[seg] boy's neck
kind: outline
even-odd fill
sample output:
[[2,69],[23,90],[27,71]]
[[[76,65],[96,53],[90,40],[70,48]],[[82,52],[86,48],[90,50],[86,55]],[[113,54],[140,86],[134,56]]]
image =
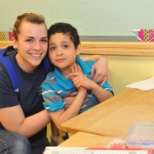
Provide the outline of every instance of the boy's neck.
[[62,75],[66,78],[68,78],[68,75],[72,72],[68,70],[66,71],[61,71]]
[[[65,78],[68,78],[69,74],[72,73],[71,68],[72,67],[65,69],[59,69],[59,70]],[[78,65],[78,64],[77,63],[77,65]]]

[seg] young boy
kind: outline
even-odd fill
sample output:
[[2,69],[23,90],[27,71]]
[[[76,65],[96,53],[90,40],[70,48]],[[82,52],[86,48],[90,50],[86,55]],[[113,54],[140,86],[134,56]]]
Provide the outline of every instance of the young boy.
[[[71,25],[67,23],[57,23],[52,25],[48,31],[49,44],[48,55],[49,53],[49,58],[53,65],[55,65],[55,70],[47,75],[45,80],[41,86],[42,90],[42,94],[44,101],[43,106],[44,104],[45,109],[49,112],[50,116],[58,129],[60,124],[70,119],[78,114],[83,112],[103,101],[113,96],[113,91],[107,80],[103,85],[95,83],[90,75],[92,65],[96,62],[94,61],[85,62],[78,57],[80,53],[80,41],[78,33],[76,29]],[[73,92],[76,92],[77,94],[69,108],[65,109],[65,103],[64,98],[69,95]]]

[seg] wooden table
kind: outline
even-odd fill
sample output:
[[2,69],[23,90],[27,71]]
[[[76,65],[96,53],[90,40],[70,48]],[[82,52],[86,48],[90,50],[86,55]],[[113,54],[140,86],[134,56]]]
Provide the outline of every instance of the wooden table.
[[154,90],[147,91],[143,91],[135,89],[127,89],[127,90],[109,99],[89,110],[75,117],[68,121],[67,121],[61,125],[61,129],[65,131],[73,134],[79,131],[86,132],[99,135],[106,136],[110,136],[114,137],[125,138],[127,134],[131,124],[135,122],[153,122],[154,120]]
[[77,132],[77,133],[70,137],[70,138],[63,142],[59,145],[57,146],[64,147],[87,147],[94,148],[92,147],[99,148],[104,148],[109,144],[116,138],[112,137],[106,137],[93,134],[82,132]]

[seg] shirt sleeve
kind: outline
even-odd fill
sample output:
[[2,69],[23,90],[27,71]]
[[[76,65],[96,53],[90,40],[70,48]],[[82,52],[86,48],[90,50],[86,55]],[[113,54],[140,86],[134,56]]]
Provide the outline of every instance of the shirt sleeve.
[[112,88],[109,84],[107,80],[101,87],[109,92],[110,92],[114,95],[113,89]]
[[9,76],[7,72],[4,67],[3,67],[1,63],[0,64],[0,108],[10,107],[15,106],[20,104],[18,97],[14,92],[13,89],[11,81]]
[[65,106],[65,104],[62,98],[56,91],[52,90],[52,89],[49,83],[42,83],[41,87],[42,89],[42,94],[44,101],[43,105],[45,109],[49,112],[53,112],[63,109]]

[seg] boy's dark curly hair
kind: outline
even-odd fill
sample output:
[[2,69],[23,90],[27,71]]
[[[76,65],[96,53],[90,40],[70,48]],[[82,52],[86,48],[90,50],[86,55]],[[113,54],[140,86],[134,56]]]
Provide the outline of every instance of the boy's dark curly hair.
[[52,25],[51,26],[48,30],[48,38],[52,37],[50,36],[57,33],[62,33],[68,35],[69,35],[69,36],[73,43],[76,49],[77,47],[80,43],[80,40],[77,29],[72,26],[72,25],[68,23],[64,23],[61,22],[57,23],[56,23]]

